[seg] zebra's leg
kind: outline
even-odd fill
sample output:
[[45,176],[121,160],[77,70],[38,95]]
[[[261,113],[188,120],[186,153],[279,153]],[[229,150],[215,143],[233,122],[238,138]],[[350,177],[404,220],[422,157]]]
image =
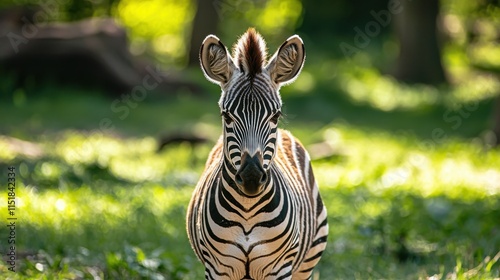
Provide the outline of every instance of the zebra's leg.
[[304,260],[297,271],[293,275],[293,280],[310,279],[314,268],[320,260],[322,253],[326,247],[327,241],[328,232],[328,228],[326,208],[324,206],[317,219],[318,223],[318,227],[316,229],[316,234],[314,238],[310,248]]

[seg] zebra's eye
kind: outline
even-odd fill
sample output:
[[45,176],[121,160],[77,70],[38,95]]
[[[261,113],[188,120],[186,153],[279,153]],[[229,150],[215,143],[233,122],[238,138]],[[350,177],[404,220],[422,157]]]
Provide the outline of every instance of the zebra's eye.
[[222,112],[221,114],[223,118],[225,123],[227,124],[231,124],[233,121],[233,120],[230,115],[226,112]]
[[280,111],[277,112],[271,117],[270,121],[275,124],[276,124],[281,116],[282,115]]

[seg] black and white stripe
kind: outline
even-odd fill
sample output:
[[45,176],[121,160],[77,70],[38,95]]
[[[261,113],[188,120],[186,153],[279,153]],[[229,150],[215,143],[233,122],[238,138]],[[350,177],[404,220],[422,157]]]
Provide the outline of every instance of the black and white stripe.
[[[219,104],[223,118],[223,135],[211,152],[204,171],[193,194],[187,213],[187,230],[193,249],[206,268],[205,273],[206,279],[309,279],[325,248],[328,231],[325,208],[321,200],[308,155],[304,148],[289,132],[277,128],[281,107],[281,99],[278,92],[280,86],[294,79],[300,71],[305,55],[302,42],[298,36],[293,36],[283,44],[270,61],[266,64],[265,44],[260,36],[254,30],[250,30],[238,42],[234,58],[229,56],[225,47],[215,36],[209,36],[202,45],[200,58],[205,75],[211,80],[220,84],[223,91]],[[236,177],[249,157],[259,161],[255,164],[262,167],[266,181],[250,192]]]

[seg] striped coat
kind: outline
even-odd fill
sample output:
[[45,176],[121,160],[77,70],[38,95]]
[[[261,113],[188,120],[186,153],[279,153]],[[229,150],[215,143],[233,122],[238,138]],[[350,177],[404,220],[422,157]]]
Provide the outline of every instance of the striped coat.
[[[202,47],[200,57],[207,78],[217,81],[224,90],[219,105],[222,111],[224,132],[208,157],[205,169],[194,191],[187,213],[187,232],[194,251],[205,267],[205,279],[309,279],[325,248],[328,231],[325,208],[320,197],[308,154],[300,142],[287,131],[277,128],[281,103],[278,92],[279,86],[295,78],[300,71],[305,55],[299,53],[303,48],[302,41],[296,36],[286,41],[267,65],[273,66],[265,69],[266,60],[263,39],[251,28],[236,45],[234,58],[227,56],[225,48],[215,36],[207,37]],[[211,44],[222,49],[204,51]],[[235,64],[227,68],[221,67],[224,63]],[[262,55],[255,59],[256,53]]]

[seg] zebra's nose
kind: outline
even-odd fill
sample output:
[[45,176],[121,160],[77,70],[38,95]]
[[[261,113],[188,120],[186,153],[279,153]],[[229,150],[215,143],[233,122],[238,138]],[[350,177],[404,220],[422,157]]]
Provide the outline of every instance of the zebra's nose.
[[259,153],[251,157],[245,152],[242,157],[242,163],[240,167],[235,176],[235,180],[238,185],[242,187],[244,192],[249,195],[255,195],[260,191],[260,187],[266,182],[268,177],[265,171],[262,166],[261,161],[261,157]]

